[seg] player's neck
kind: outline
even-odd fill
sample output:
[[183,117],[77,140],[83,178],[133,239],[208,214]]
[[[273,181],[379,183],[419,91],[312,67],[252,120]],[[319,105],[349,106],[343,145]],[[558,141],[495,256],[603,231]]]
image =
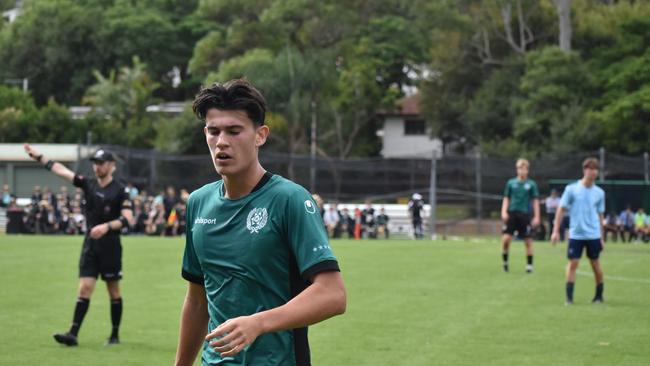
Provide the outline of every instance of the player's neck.
[[99,177],[97,177],[98,184],[103,188],[110,184],[111,183],[113,179],[112,175],[107,175],[101,178]]
[[225,197],[229,199],[238,199],[250,193],[259,182],[264,175],[265,171],[259,163],[251,165],[251,168],[239,174],[228,176],[224,175],[223,179],[225,191]]
[[517,176],[517,178],[518,180],[523,182],[523,181],[527,180],[528,177],[526,176]]
[[595,182],[594,180],[589,179],[585,177],[583,177],[581,181],[582,185],[588,188],[593,186]]

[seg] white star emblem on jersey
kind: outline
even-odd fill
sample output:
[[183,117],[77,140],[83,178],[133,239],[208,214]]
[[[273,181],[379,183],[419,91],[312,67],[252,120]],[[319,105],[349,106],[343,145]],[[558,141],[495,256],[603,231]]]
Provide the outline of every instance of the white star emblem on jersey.
[[254,208],[249,212],[247,219],[247,229],[252,233],[258,233],[266,224],[268,220],[268,214],[266,208]]

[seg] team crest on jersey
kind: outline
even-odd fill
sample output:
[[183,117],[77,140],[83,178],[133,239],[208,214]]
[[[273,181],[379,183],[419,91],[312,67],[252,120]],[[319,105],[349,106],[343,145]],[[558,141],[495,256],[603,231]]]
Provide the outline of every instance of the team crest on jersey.
[[252,233],[258,233],[266,224],[268,220],[268,214],[266,208],[254,208],[249,212],[247,219],[247,229]]
[[525,189],[528,190],[530,189],[530,186],[527,182],[524,186]]

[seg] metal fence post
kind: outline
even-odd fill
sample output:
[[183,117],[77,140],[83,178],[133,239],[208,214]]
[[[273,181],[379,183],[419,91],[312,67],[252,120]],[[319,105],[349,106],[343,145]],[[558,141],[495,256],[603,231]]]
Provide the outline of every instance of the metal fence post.
[[433,149],[432,155],[431,164],[429,198],[430,207],[429,220],[429,229],[430,237],[433,241],[436,239],[436,200],[436,188],[437,184],[436,180],[437,168],[437,151]]
[[481,153],[479,149],[476,153],[476,167],[475,171],[476,179],[476,210],[477,230],[477,234],[480,234],[482,226],[482,174],[481,157]]
[[153,152],[151,152],[149,181],[148,188],[151,195],[155,196],[154,187],[154,183],[156,179],[156,154]]
[[648,153],[647,151],[643,153],[643,169],[645,172],[645,181],[646,183],[650,183],[650,162],[648,157]]
[[605,148],[601,147],[599,150],[600,169],[599,174],[599,180],[601,183],[605,180],[606,176],[606,169],[605,152]]

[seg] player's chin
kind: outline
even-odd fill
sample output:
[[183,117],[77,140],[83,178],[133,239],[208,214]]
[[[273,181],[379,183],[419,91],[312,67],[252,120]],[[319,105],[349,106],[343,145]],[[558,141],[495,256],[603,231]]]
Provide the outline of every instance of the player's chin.
[[237,169],[234,165],[226,164],[222,164],[218,162],[215,162],[214,165],[216,170],[219,175],[232,175],[236,173]]

